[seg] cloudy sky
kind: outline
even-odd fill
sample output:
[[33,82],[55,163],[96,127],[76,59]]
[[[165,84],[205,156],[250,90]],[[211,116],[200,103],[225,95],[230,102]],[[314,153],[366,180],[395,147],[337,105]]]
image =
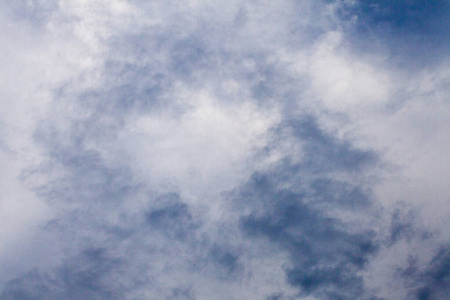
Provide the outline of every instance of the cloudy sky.
[[137,0],[0,0],[0,300],[72,299],[305,300],[334,299],[447,299],[450,289],[450,5],[447,0],[279,0],[275,1]]

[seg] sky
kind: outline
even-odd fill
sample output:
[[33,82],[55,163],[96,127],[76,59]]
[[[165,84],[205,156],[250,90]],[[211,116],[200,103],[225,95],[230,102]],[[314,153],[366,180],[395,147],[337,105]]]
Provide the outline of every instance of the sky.
[[0,300],[72,299],[226,300],[413,299],[446,299],[450,293],[450,96],[450,2],[443,0],[429,1],[341,0],[215,1],[197,0],[0,0]]

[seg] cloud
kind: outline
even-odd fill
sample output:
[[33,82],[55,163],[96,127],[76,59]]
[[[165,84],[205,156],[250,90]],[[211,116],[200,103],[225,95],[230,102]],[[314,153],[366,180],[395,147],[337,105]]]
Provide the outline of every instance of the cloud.
[[444,299],[448,293],[449,269],[450,258],[448,245],[441,245],[437,250],[433,257],[428,261],[425,267],[419,266],[417,261],[414,257],[410,257],[407,268],[398,270],[401,275],[408,283],[411,287],[411,296],[417,299]]
[[[330,136],[320,129],[311,117],[302,122],[288,123],[285,127],[292,127],[292,138],[297,139],[303,143],[304,157],[300,162],[294,163],[287,157],[277,164],[261,172],[254,173],[250,181],[240,188],[235,198],[237,210],[245,212],[240,219],[241,230],[249,237],[254,238],[261,237],[289,254],[291,263],[285,264],[286,278],[288,283],[299,288],[301,293],[307,295],[312,294],[322,298],[341,298],[364,297],[363,281],[358,272],[365,267],[371,256],[375,254],[378,247],[374,232],[363,228],[363,224],[358,224],[360,229],[352,228],[348,219],[340,220],[340,213],[348,209],[357,216],[357,208],[365,207],[360,213],[367,216],[367,208],[372,205],[369,196],[363,192],[365,186],[341,179],[333,178],[331,174],[356,173],[362,177],[362,169],[376,162],[375,155],[358,149],[351,149],[349,145]],[[325,184],[327,188],[319,188]]]
[[21,278],[10,281],[6,286],[1,296],[5,299],[76,299],[82,298],[99,299],[119,299],[123,298],[123,292],[120,290],[113,290],[108,286],[106,277],[113,271],[119,270],[120,263],[107,257],[104,249],[87,249],[73,260],[73,262],[67,262],[62,265],[51,275],[34,270],[27,273]]
[[2,76],[0,95],[4,108],[0,109],[1,216],[0,227],[0,296],[4,299],[444,299],[446,292],[449,237],[448,216],[448,80],[446,45],[447,4],[412,1],[299,1],[211,3],[207,1],[157,2],[126,0],[20,1],[1,4],[0,25]]

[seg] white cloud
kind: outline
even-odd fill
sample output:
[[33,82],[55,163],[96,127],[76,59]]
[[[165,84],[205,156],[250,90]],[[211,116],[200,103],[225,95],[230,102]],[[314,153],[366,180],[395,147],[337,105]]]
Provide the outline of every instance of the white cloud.
[[204,204],[211,201],[211,205],[216,205],[221,192],[232,189],[238,183],[247,178],[252,171],[252,166],[247,162],[256,149],[264,145],[266,132],[278,119],[277,113],[273,111],[269,112],[259,109],[254,103],[242,99],[240,103],[229,104],[218,99],[208,91],[193,91],[180,86],[173,96],[186,106],[186,110],[179,115],[170,110],[160,111],[156,114],[143,115],[129,118],[127,129],[123,134],[123,149],[133,160],[133,168],[145,178],[153,186],[157,187],[164,183],[179,187],[181,194],[201,202],[195,204]]
[[[423,265],[434,255],[433,249],[450,239],[449,212],[450,126],[448,95],[449,72],[445,65],[408,73],[391,65],[388,53],[364,54],[353,49],[346,28],[354,23],[341,24],[337,13],[342,3],[322,4],[313,1],[247,2],[232,1],[218,5],[207,1],[169,2],[113,0],[62,0],[57,2],[29,1],[6,8],[0,15],[0,41],[6,41],[0,48],[0,96],[3,106],[0,110],[0,166],[0,263],[16,273],[0,271],[0,284],[35,266],[49,273],[89,245],[109,248],[119,258],[130,250],[134,251],[125,274],[143,273],[154,282],[135,290],[133,296],[169,297],[178,283],[201,299],[210,299],[219,293],[229,299],[261,299],[270,294],[294,295],[297,289],[286,282],[286,271],[291,263],[290,250],[281,249],[273,256],[273,241],[248,239],[239,232],[239,218],[245,214],[233,208],[227,195],[240,189],[255,172],[269,172],[289,156],[292,166],[307,160],[315,151],[304,149],[312,144],[319,156],[336,154],[320,148],[332,145],[348,152],[359,147],[380,155],[380,163],[358,174],[345,169],[337,175],[329,173],[326,165],[318,174],[356,185],[367,183],[372,188],[369,201],[382,204],[381,221],[372,227],[381,240],[388,235],[390,215],[400,199],[416,210],[424,228],[434,234],[425,245],[418,237],[389,246],[384,245],[365,274],[368,284],[387,297],[402,298],[409,290],[398,280],[383,288],[396,274],[392,263],[405,267],[407,254],[416,255]],[[108,230],[134,230],[133,226],[149,225],[140,219],[147,210],[151,211],[165,192],[177,192],[188,208],[189,222],[199,222],[200,229],[193,230],[196,241],[175,241],[154,229],[143,229],[144,242],[134,236],[122,244]],[[231,279],[220,278],[213,263],[208,266],[208,246],[224,241],[239,253],[243,271]],[[282,125],[306,116],[317,118],[315,144]],[[298,178],[318,175],[305,169],[279,189],[301,190],[308,181]],[[339,215],[356,223],[367,215],[351,210]],[[204,268],[193,275],[189,268],[198,257],[206,260]],[[51,230],[40,227],[53,217],[58,226]],[[118,278],[116,283],[134,285],[135,277]],[[324,163],[346,164],[333,157]],[[25,4],[29,16],[17,12]],[[57,203],[46,201],[50,194]]]

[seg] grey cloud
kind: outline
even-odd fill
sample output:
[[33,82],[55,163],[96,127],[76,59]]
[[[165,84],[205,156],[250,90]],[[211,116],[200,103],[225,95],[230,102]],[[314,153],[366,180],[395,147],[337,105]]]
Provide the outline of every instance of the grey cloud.
[[123,299],[123,289],[118,287],[115,291],[108,282],[107,277],[115,272],[120,272],[120,261],[110,258],[104,249],[86,249],[76,257],[73,258],[59,267],[52,273],[42,272],[35,270],[28,272],[23,277],[9,281],[1,295],[3,299],[9,299],[13,300],[24,299]]
[[[203,268],[192,268],[193,264],[204,268],[208,253],[215,249],[211,244],[198,241],[194,234],[199,225],[188,211],[188,206],[180,201],[178,195],[168,194],[148,200],[157,203],[147,212],[143,206],[140,213],[128,211],[118,203],[116,209],[111,202],[103,202],[76,210],[69,210],[43,228],[42,236],[59,237],[50,247],[52,253],[57,253],[52,264],[25,273],[6,283],[3,289],[2,299],[148,299],[144,294],[151,291],[153,299],[167,296],[167,299],[180,299],[192,293],[181,290],[172,290],[170,282],[156,285],[159,276],[176,276],[178,272],[182,273],[189,269],[195,273],[203,273]],[[214,258],[218,260],[217,270],[227,268],[234,258],[227,253],[217,252]],[[182,259],[176,256],[177,251],[183,253]],[[160,265],[164,266],[162,270],[154,272]],[[197,249],[197,243],[205,247]],[[171,268],[181,268],[170,271]]]
[[245,197],[253,197],[256,202],[261,196],[269,200],[271,204],[262,212],[255,213],[245,216],[240,220],[243,231],[250,236],[262,236],[277,244],[290,253],[293,264],[287,268],[287,279],[290,284],[300,287],[307,294],[312,293],[333,298],[331,295],[353,296],[363,294],[362,280],[357,274],[377,248],[373,233],[369,232],[358,234],[349,233],[344,229],[340,229],[343,225],[337,220],[323,216],[323,212],[317,211],[304,203],[302,195],[295,194],[288,191],[278,190],[271,188],[264,188],[264,195],[252,194],[252,190],[259,189],[250,184],[244,192],[251,194]]
[[411,210],[396,208],[392,213],[390,231],[390,235],[389,244],[391,245],[397,242],[402,239],[409,241],[414,238],[420,237],[425,238],[431,235],[418,228],[419,226],[418,218],[417,213]]
[[319,128],[313,119],[308,117],[303,121],[289,123],[285,126],[292,127],[291,136],[286,137],[300,140],[306,153],[302,161],[294,163],[287,159],[265,171],[254,173],[250,181],[240,188],[235,196],[236,206],[248,212],[241,217],[240,224],[242,230],[249,238],[264,238],[290,254],[291,262],[285,267],[287,280],[290,284],[299,288],[302,294],[310,294],[329,299],[345,299],[357,297],[367,297],[362,278],[359,273],[376,253],[379,247],[375,232],[351,227],[330,214],[331,209],[349,210],[356,215],[358,210],[364,213],[371,210],[370,189],[361,185],[327,177],[334,171],[354,173],[364,176],[363,170],[377,161],[375,154],[354,148],[348,142],[335,139]]
[[228,279],[232,276],[237,274],[243,267],[240,261],[240,254],[236,251],[230,247],[226,245],[216,243],[212,245],[209,251],[209,257],[217,267],[218,272],[217,275],[221,278]]
[[432,242],[434,237],[438,233],[427,230],[423,223],[423,221],[418,210],[405,201],[400,201],[394,205],[390,211],[387,211],[389,219],[386,225],[385,229],[387,232],[384,243],[386,247],[394,247],[400,243],[405,243],[409,244],[416,243],[427,243]]
[[360,186],[356,186],[337,180],[318,178],[311,183],[312,195],[316,202],[333,203],[333,205],[337,205],[358,210],[366,208],[370,206],[372,202],[371,196],[368,191],[364,190],[364,188]]
[[286,296],[282,293],[277,293],[266,297],[266,300],[293,300],[297,298],[298,297]]
[[410,293],[410,297],[420,300],[435,299],[444,299],[448,298],[450,278],[450,247],[447,245],[442,245],[435,251],[435,255],[423,266],[419,265],[414,257],[409,258],[407,267],[399,270],[400,274],[405,281]]
[[18,0],[20,1],[15,1],[0,5],[5,9],[5,11],[10,13],[12,17],[21,22],[29,23],[30,28],[38,27],[43,27],[49,20],[54,12],[56,12],[58,8],[58,1],[54,0],[32,0],[28,1],[24,0]]
[[[310,87],[309,60],[327,32],[339,31],[353,50],[366,29],[374,35],[362,40],[381,41],[384,46],[405,32],[411,35],[417,25],[422,37],[428,36],[426,25],[441,13],[423,3],[423,20],[411,27],[410,5],[406,3],[369,5],[357,0],[351,8],[342,1],[289,1],[262,4],[256,1],[215,5],[198,1],[182,4],[173,2],[123,1],[136,7],[139,16],[124,31],[90,24],[99,21],[94,10],[90,20],[78,15],[84,22],[77,32],[86,44],[100,36],[101,59],[92,53],[92,65],[49,93],[53,99],[34,132],[33,141],[44,158],[23,171],[21,179],[54,213],[33,239],[23,241],[25,249],[42,237],[40,252],[52,257],[35,258],[21,275],[6,279],[0,291],[2,299],[177,299],[207,299],[216,288],[227,292],[216,296],[220,299],[239,299],[254,292],[262,299],[299,299],[308,295],[323,299],[376,299],[376,290],[369,290],[365,273],[378,254],[431,237],[420,226],[420,216],[405,208],[384,208],[387,224],[380,224],[375,179],[368,177],[378,172],[383,158],[375,149],[357,147],[354,139],[338,137],[324,125],[333,112],[324,112]],[[160,130],[167,145],[156,150],[167,154],[148,158],[160,140],[145,144],[135,143],[136,118],[144,117],[151,121],[167,114],[168,123],[177,123],[190,113],[194,102],[184,101],[185,92],[179,86],[186,88],[193,98],[205,91],[213,97],[212,109],[225,110],[236,104],[249,104],[256,115],[273,114],[275,121],[269,131],[253,135],[248,140],[258,140],[243,151],[243,160],[230,159],[223,164],[233,169],[238,163],[246,173],[226,192],[205,183],[208,175],[195,177],[188,166],[186,178],[175,174],[180,160],[188,165],[202,162],[207,150],[200,148],[214,139],[221,142],[240,130],[233,128],[222,136],[222,126],[210,136],[209,122],[187,139],[208,137],[195,146],[192,163],[178,140],[183,133],[164,131],[164,121],[139,133],[149,139]],[[443,298],[448,291],[448,247],[444,246],[425,267],[419,266],[412,253],[409,265],[400,267],[398,273],[413,297],[420,299]],[[6,5],[18,22],[26,21],[44,33],[46,22],[58,13],[57,1],[19,1]],[[169,175],[154,173],[151,178],[137,167],[152,168],[162,160],[170,160],[173,153],[183,158],[167,166]],[[278,274],[276,268],[284,272],[284,280],[267,279],[263,273]],[[218,174],[223,171],[212,161],[206,166]],[[195,180],[193,191],[182,190]],[[159,175],[170,183],[158,183]],[[214,195],[195,190],[199,186]],[[223,118],[233,120],[234,111]],[[134,158],[136,148],[144,154]],[[442,29],[444,22],[438,21],[436,28]],[[382,30],[386,28],[391,29],[385,37]],[[412,35],[399,42],[411,41]],[[404,12],[398,9],[406,5],[408,9]],[[120,4],[114,13],[121,14]],[[100,19],[114,17],[101,14]],[[410,49],[405,43],[400,49]],[[99,10],[111,8],[106,4]]]
[[195,300],[196,298],[194,297],[192,292],[190,288],[179,287],[172,290],[172,294],[165,299],[170,300]]
[[187,204],[181,202],[177,194],[170,194],[165,196],[166,200],[163,207],[153,207],[150,211],[146,213],[146,220],[150,226],[162,231],[168,236],[179,239],[185,239],[192,235],[200,225],[194,221]]
[[211,65],[207,60],[207,54],[203,48],[200,41],[194,38],[188,38],[188,39],[177,41],[170,50],[171,64],[172,70],[177,74],[186,76],[190,74],[194,71],[197,71],[210,66]]
[[305,150],[307,159],[303,164],[303,167],[315,169],[320,172],[340,170],[351,172],[358,171],[362,168],[376,162],[377,155],[371,151],[364,151],[354,148],[349,141],[340,141],[320,129],[315,119],[308,116],[301,121],[292,121],[285,125],[291,128],[293,136],[305,143],[304,152]]
[[420,278],[420,282],[425,285],[417,291],[418,298],[422,300],[427,299],[443,299],[449,295],[450,291],[450,248],[448,245],[444,245],[439,249],[437,254],[433,257],[429,264],[429,265]]

